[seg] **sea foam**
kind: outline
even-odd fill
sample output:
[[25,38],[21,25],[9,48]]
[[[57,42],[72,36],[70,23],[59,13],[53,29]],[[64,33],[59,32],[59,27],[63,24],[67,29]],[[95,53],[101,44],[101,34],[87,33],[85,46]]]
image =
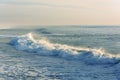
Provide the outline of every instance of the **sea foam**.
[[79,60],[84,62],[88,64],[115,64],[119,63],[120,59],[120,56],[119,55],[115,55],[108,53],[107,53],[102,49],[92,49],[88,48],[76,47],[65,45],[60,44],[56,44],[52,43],[47,40],[42,39],[38,40],[34,39],[33,35],[31,34],[33,33],[28,33],[28,34],[16,37],[12,39],[9,43],[11,45],[16,49],[22,51],[24,51],[30,53],[39,53],[40,55],[49,56],[54,56],[66,59],[73,60]]

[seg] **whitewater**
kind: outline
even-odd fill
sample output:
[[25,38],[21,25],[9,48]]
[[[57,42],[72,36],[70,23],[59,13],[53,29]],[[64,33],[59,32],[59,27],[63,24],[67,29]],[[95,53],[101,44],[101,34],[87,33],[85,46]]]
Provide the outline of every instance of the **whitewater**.
[[33,37],[32,33],[28,33],[28,34],[18,37],[15,38],[10,41],[9,44],[15,47],[15,49],[28,52],[33,53],[39,53],[41,55],[52,56],[56,56],[61,57],[67,59],[77,60],[81,60],[87,63],[92,64],[99,64],[97,63],[103,64],[101,63],[105,64],[103,63],[108,64],[106,63],[111,64],[115,64],[119,62],[120,55],[114,55],[105,53],[104,50],[98,49],[82,48],[73,47],[66,45],[57,44],[53,44],[48,41],[44,40],[40,39],[42,40],[35,40]]
[[120,69],[119,71],[120,64],[119,43],[120,37],[119,39],[120,31],[119,33],[120,27],[116,26],[69,26],[65,27],[65,26],[60,27],[56,26],[52,26],[50,27],[40,27],[29,29],[22,29],[24,28],[18,29],[17,28],[11,29],[1,29],[0,32],[0,80],[105,80],[109,79],[110,80],[120,80]]

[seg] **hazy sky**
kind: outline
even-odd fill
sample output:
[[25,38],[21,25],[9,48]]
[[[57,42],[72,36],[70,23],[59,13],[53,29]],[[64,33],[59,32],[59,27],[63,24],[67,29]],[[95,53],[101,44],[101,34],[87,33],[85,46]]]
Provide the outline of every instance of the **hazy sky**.
[[0,0],[0,25],[120,25],[120,0]]

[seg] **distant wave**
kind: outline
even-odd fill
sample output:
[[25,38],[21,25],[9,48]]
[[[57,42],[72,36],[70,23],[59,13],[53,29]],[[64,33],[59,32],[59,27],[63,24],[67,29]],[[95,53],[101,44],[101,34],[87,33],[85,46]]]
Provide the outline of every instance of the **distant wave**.
[[6,38],[13,37],[17,37],[19,35],[0,35],[0,38]]
[[71,60],[79,60],[84,62],[88,64],[115,64],[119,63],[120,59],[120,55],[115,55],[104,52],[104,50],[100,49],[93,49],[87,48],[77,47],[67,46],[69,45],[55,44],[51,43],[47,40],[42,39],[38,40],[35,40],[33,37],[32,33],[28,33],[28,34],[13,38],[13,39],[8,43],[16,49],[19,50],[31,53],[39,53],[40,55],[49,56],[54,56],[63,58]]
[[41,34],[51,34],[51,32],[48,32],[46,28],[39,28],[41,29],[37,29],[36,31]]

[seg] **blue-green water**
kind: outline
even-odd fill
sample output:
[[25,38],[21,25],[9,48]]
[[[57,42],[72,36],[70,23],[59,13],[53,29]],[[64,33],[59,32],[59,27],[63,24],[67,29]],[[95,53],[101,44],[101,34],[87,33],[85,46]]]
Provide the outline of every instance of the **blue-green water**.
[[[1,62],[0,69],[0,79],[7,80],[107,80],[105,79],[114,80],[119,80],[119,58],[120,48],[119,50],[120,44],[120,27],[118,26],[50,26],[44,27],[46,26],[38,27],[40,26],[33,28],[25,28],[4,29],[0,29],[0,64]],[[37,40],[45,40],[45,43],[38,43],[30,42],[29,37],[27,38],[23,38],[22,34],[24,37],[30,33],[32,33],[32,37],[34,37],[36,41]],[[12,40],[16,39],[18,36],[17,40],[13,41],[11,46],[9,43]],[[78,53],[81,52],[82,56]],[[74,51],[76,54],[78,55],[74,55]],[[83,55],[82,51],[83,53],[84,51],[85,55]],[[87,55],[86,53],[88,53],[91,55]],[[41,46],[42,44],[43,44],[42,49]],[[106,63],[111,63],[109,64],[104,64]],[[37,45],[37,47],[35,46],[33,45]],[[83,50],[80,49],[83,48]],[[113,56],[113,58],[110,57]],[[88,49],[90,50],[85,50]],[[90,52],[88,51],[91,50]],[[97,64],[100,63],[102,64]]]
[[120,27],[118,26],[90,26],[86,27],[88,26],[60,26],[62,27],[58,26],[54,27],[56,26],[52,27],[38,27],[30,29],[29,28],[23,29],[16,29],[0,30],[0,34],[3,35],[13,36],[18,35],[18,36],[26,34],[32,32],[34,35],[35,33],[35,38],[45,38],[51,42],[53,43],[68,44],[66,45],[77,46],[88,47],[88,46],[92,48],[102,48],[106,51],[110,53],[117,54],[119,54],[120,50],[119,48],[120,44]]

